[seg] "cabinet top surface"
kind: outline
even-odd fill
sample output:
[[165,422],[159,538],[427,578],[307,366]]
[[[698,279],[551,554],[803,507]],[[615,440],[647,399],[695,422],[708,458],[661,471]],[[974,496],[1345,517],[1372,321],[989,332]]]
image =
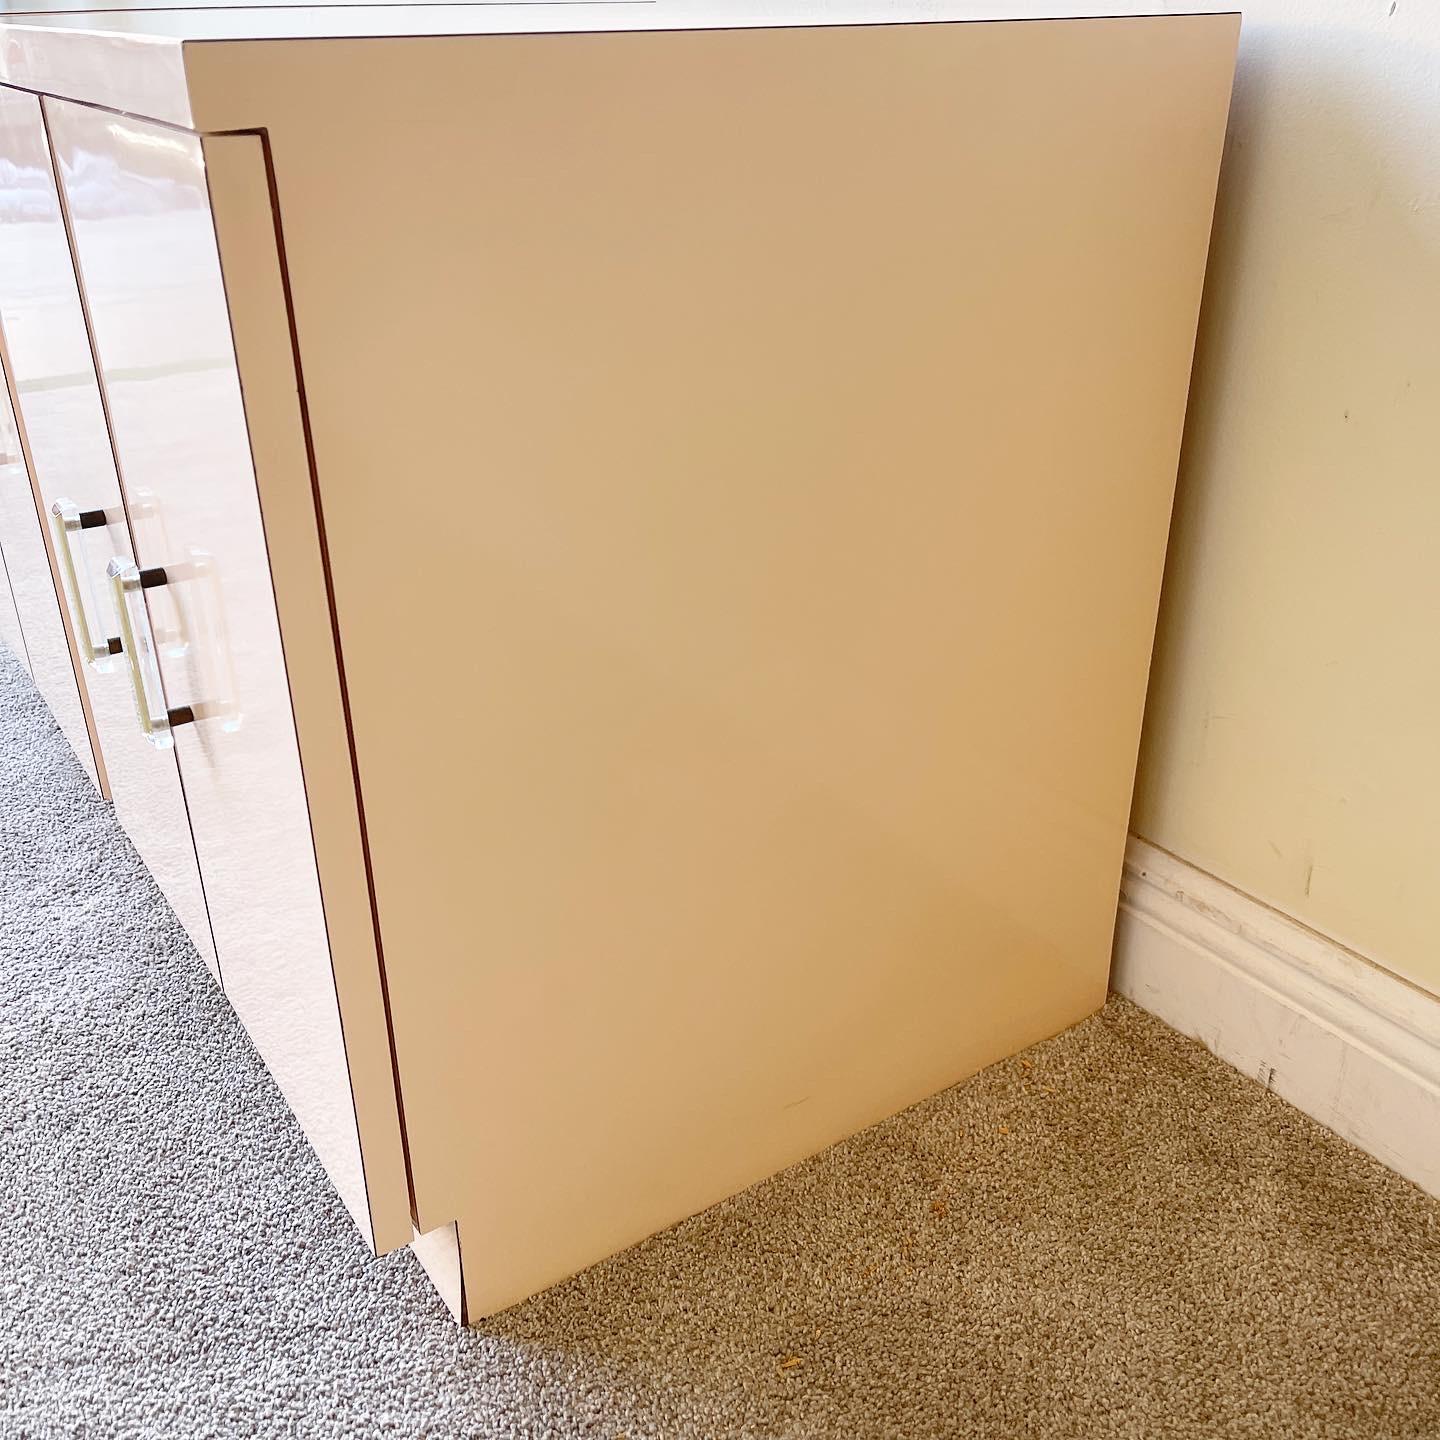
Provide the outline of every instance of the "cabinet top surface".
[[13,33],[12,28],[87,32],[174,41],[474,35],[520,33],[791,27],[1093,18],[1233,13],[1235,6],[1184,0],[456,0],[440,4],[295,4],[282,0],[174,0],[119,0],[87,5],[75,0],[0,0],[0,30]]
[[[432,65],[440,59],[429,49],[411,50],[423,37],[456,38],[445,50],[452,63],[468,50],[464,37],[600,34],[606,32],[790,31],[836,27],[888,27],[994,21],[1163,19],[1190,16],[1237,29],[1237,12],[1204,0],[454,0],[443,4],[351,3],[294,5],[282,0],[117,0],[84,6],[81,0],[9,0],[0,11],[0,84],[200,131],[251,129],[268,124],[264,87],[235,70],[252,62],[266,69],[304,57],[328,76],[324,86],[311,74],[305,95],[314,115],[324,114],[327,96],[360,82],[354,69],[375,61],[368,42],[386,46],[383,63]],[[284,63],[273,47],[249,42],[321,42],[298,50],[286,43]]]

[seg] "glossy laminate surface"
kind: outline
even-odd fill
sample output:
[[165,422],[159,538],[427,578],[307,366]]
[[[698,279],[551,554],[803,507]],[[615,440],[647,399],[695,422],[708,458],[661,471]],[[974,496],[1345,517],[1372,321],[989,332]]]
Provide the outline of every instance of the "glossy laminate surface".
[[[46,537],[41,527],[10,388],[0,383],[0,531],[9,586],[24,641],[23,650],[17,650],[87,775],[100,786],[89,722],[57,589],[58,580],[52,568]],[[3,339],[0,335],[0,356],[3,360]]]
[[64,4],[21,5],[0,20],[0,81],[199,129],[224,129],[240,123],[211,113],[189,74],[191,53],[208,45],[271,39],[449,37],[523,34],[944,23],[1064,17],[1109,18],[1158,13],[1177,15],[1214,12],[1216,6],[1184,0],[1112,0],[1092,6],[1081,0],[1010,0],[989,4],[974,0],[828,0],[818,4],[794,0],[778,5],[761,0],[656,0],[647,3],[612,3],[608,0],[562,0],[558,3],[487,3],[293,6],[280,3],[214,5],[201,2],[185,5],[119,3],[91,8]]
[[29,664],[19,617],[9,579],[7,567],[4,560],[4,546],[0,543],[0,641],[20,662],[28,670]]
[[[4,501],[0,498],[0,640],[28,672],[30,664],[17,604],[9,574],[9,563],[5,557],[7,528]],[[20,467],[23,476],[23,462],[9,409],[8,394],[0,386],[0,495],[14,483],[10,473],[12,467]],[[17,542],[14,547],[19,552],[21,545]]]
[[361,1147],[374,1247],[383,1252],[408,1244],[412,1235],[410,1195],[377,936],[369,889],[363,826],[327,584],[321,522],[310,465],[299,384],[262,140],[255,135],[221,135],[204,139],[206,171],[268,550],[330,944],[330,954]]
[[[0,326],[13,375],[42,514],[64,579],[62,594],[86,661],[81,671],[117,816],[213,974],[217,971],[205,902],[174,756],[147,742],[138,726],[127,655],[105,653],[121,632],[106,571],[113,557],[131,558],[131,532],[122,500],[39,102],[30,94],[0,89],[0,155],[6,163],[0,177]],[[92,184],[74,191],[75,212],[84,216],[105,205],[104,186]],[[57,507],[104,522],[80,528],[68,527],[51,512]],[[133,493],[132,513],[145,523],[150,499],[141,487]],[[156,636],[161,646],[183,647],[189,638],[178,631]]]
[[847,25],[903,24],[1220,13],[1232,7],[1203,0],[963,0],[703,0],[451,0],[447,3],[296,3],[292,0],[161,0],[20,0],[0,11],[0,21],[105,30],[111,28],[197,39],[508,33],[530,26],[535,32],[804,27]]
[[264,122],[271,151],[352,710],[421,1230],[457,1221],[468,1306],[483,1315],[1077,1019],[1101,1002],[1237,25],[1218,19],[703,32],[194,47],[190,81],[213,117]]
[[[91,718],[66,613],[60,601],[64,585],[41,522],[40,498],[31,480],[29,446],[25,425],[17,417],[16,402],[28,403],[20,384],[29,378],[27,341],[33,316],[25,304],[6,321],[5,296],[20,297],[29,283],[25,274],[31,239],[45,223],[26,182],[22,153],[29,141],[26,130],[34,100],[0,90],[0,373],[5,394],[0,405],[0,535],[17,625],[24,631],[19,653],[80,762],[102,793],[107,791],[95,749]],[[18,328],[19,356],[12,356],[7,338]]]
[[[874,25],[873,20],[982,19],[972,5],[773,8],[658,5],[129,11],[96,36],[98,16],[58,15],[0,29],[0,65],[19,83],[199,128],[210,146],[263,146],[274,190],[217,205],[227,282],[266,222],[282,229],[297,371],[235,311],[246,393],[264,512],[295,544],[272,548],[282,636],[310,659],[326,652],[296,557],[310,540],[293,457],[275,467],[266,436],[303,428],[309,445],[381,936],[421,1247],[445,1294],[475,1319],[1081,1017],[1101,1000],[1237,23],[1234,15],[1051,24]],[[119,230],[92,230],[95,311],[112,315],[118,393],[127,349],[163,396],[121,446],[142,456],[166,423],[185,440],[158,468],[175,494],[174,584],[147,594],[247,632],[165,672],[169,704],[198,700],[202,727],[236,714],[219,656],[232,655],[237,692],[277,698],[272,667],[239,677],[269,600],[244,587],[261,558],[238,501],[238,424],[187,388],[224,349],[214,275],[172,313],[199,244],[183,194],[187,137],[123,118],[73,113],[67,182],[98,156],[157,196],[154,233],[120,264]],[[227,760],[209,744],[217,871],[252,867],[226,836],[264,831],[230,782],[269,759]],[[300,735],[335,731],[328,680],[297,702]],[[284,415],[290,386],[303,387],[306,425]],[[286,994],[262,974],[254,992],[270,1005]]]
[[136,558],[143,569],[162,568],[169,582],[142,592],[155,633],[184,635],[185,647],[159,647],[165,703],[195,716],[172,730],[226,993],[366,1236],[371,1232],[324,918],[268,561],[199,144],[195,137],[51,100],[45,106],[65,192],[127,503],[144,496],[144,518],[135,523]]
[[[25,636],[23,614],[40,637],[45,633],[48,612],[54,654],[69,659],[42,540],[35,517],[30,485],[10,404],[8,389],[0,382],[0,558],[4,565],[3,585],[0,589],[0,637],[23,666],[35,676]],[[39,646],[42,665],[45,658],[43,639]]]

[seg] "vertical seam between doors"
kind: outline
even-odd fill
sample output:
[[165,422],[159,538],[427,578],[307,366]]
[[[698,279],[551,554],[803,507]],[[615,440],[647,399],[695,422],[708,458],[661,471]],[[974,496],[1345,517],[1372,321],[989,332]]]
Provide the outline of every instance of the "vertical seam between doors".
[[[80,311],[104,423],[132,557],[138,561],[138,551],[126,491],[123,466],[116,441],[109,397],[95,340],[92,317],[83,279],[83,270],[76,246],[68,196],[63,181],[50,125],[49,107],[55,102],[53,97],[42,95],[39,100],[42,127],[62,224],[70,257]],[[177,747],[173,752],[191,846],[196,855],[196,871],[216,966],[217,981],[223,994],[225,987],[219,949],[215,936],[203,871],[200,867],[189,800],[184,781],[184,767]],[[157,674],[164,694],[165,680],[163,672],[157,665]],[[148,600],[141,596],[148,612]]]

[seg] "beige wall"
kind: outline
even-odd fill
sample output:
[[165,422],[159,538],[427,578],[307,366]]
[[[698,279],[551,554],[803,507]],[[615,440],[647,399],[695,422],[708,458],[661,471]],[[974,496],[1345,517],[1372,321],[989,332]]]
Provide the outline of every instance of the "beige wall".
[[1424,0],[1260,0],[1247,6],[1134,817],[1136,832],[1440,994],[1440,3]]

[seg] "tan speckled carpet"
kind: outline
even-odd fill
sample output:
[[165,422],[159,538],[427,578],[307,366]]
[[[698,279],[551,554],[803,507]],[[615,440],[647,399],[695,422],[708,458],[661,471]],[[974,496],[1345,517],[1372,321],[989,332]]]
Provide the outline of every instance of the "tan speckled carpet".
[[638,1440],[883,1440],[1222,1437],[1440,1438],[1440,1206],[1205,1052],[1118,999],[1092,1020],[498,1318],[477,1334],[456,1331],[409,1255],[369,1260],[253,1051],[13,661],[0,651],[0,1435],[7,1437],[577,1437]]

